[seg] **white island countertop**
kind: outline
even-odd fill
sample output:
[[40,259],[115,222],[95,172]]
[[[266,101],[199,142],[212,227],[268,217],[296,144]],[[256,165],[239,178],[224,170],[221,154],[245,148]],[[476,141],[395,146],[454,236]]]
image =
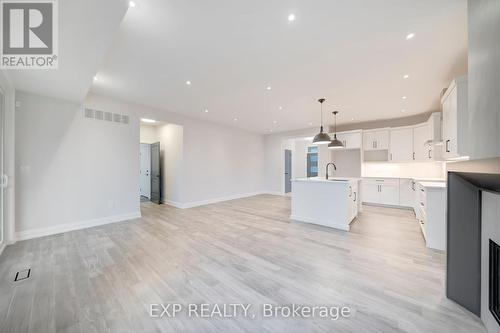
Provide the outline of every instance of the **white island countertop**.
[[302,222],[316,224],[347,231],[350,231],[350,224],[356,217],[361,209],[361,200],[359,191],[360,187],[361,178],[338,177],[333,176],[328,179],[320,177],[302,178],[292,179],[291,219]]
[[329,183],[356,182],[362,180],[362,178],[341,177],[329,177],[329,179],[324,178],[320,177],[313,177],[309,178],[300,178],[292,179],[292,182],[325,182]]

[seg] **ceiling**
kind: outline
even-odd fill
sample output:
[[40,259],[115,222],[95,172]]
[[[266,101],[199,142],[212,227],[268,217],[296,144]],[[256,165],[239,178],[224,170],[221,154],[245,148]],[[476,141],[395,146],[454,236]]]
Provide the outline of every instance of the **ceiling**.
[[58,2],[59,20],[59,59],[58,70],[6,70],[7,74],[17,89],[66,100],[81,102],[88,93],[92,80],[118,31],[122,20],[128,8],[128,0],[65,0]]
[[[128,0],[65,0],[60,3],[60,68],[56,71],[19,71],[10,73],[17,88],[66,99],[82,100],[89,89],[96,93],[261,133],[276,132],[318,126],[320,121],[318,98],[325,97],[325,123],[334,123],[330,111],[339,110],[339,124],[403,117],[439,109],[440,92],[454,76],[467,73],[467,0],[321,0],[311,1],[249,0],[134,0],[135,6],[125,13]],[[406,34],[415,32],[415,37],[407,41]],[[287,20],[290,13],[295,15],[295,21]],[[97,71],[97,80],[91,81]]]

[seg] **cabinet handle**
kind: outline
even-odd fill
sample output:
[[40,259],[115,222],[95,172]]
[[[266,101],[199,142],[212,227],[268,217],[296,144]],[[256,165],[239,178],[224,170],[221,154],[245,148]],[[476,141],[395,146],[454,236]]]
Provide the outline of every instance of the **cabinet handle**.
[[413,152],[413,160],[415,160],[415,152]]
[[415,191],[415,183],[413,180],[412,185],[412,190]]
[[352,197],[352,186],[349,186],[349,188],[350,192],[349,197]]
[[354,192],[354,202],[358,201],[357,200],[357,192]]
[[450,152],[449,148],[449,144],[450,140],[446,140],[446,145],[445,143],[446,151],[446,152]]
[[431,151],[429,148],[428,154],[428,158],[431,159],[432,159],[431,152]]
[[393,159],[393,154],[391,152],[390,156],[391,162]]

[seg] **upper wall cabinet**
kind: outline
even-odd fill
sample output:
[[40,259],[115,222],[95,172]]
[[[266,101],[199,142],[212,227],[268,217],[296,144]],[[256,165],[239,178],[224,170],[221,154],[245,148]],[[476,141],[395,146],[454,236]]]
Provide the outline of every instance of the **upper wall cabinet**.
[[414,127],[413,130],[413,159],[417,161],[427,161],[433,159],[432,151],[432,147],[428,143],[431,139],[431,128],[429,123],[425,123]]
[[456,79],[452,82],[441,99],[443,114],[443,132],[442,130],[444,148],[443,155],[444,159],[450,159],[469,155],[468,150],[469,148],[467,144],[468,138],[468,133],[467,126],[468,122],[467,97],[467,79],[465,76]]
[[394,128],[390,130],[390,152],[389,159],[392,161],[408,161],[414,159],[413,140],[413,128],[409,127],[405,127],[403,128]]
[[363,136],[363,148],[365,151],[376,150],[389,150],[389,129],[380,129],[378,130],[374,130],[364,131]]
[[[341,132],[337,133],[337,139],[341,141],[346,149],[361,149],[362,143],[362,136],[361,131],[357,130],[358,131]],[[330,135],[333,139],[334,134],[330,134]]]

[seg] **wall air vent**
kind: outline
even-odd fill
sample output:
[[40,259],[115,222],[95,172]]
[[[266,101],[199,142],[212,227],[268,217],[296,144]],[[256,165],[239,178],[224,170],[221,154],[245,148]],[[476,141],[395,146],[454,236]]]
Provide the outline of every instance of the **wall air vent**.
[[86,108],[85,111],[85,113],[84,114],[86,118],[94,118],[94,110]]
[[109,112],[104,112],[104,120],[107,121],[112,121],[113,119],[113,114]]
[[99,110],[95,110],[94,112],[94,116],[96,120],[104,120],[104,112]]
[[83,116],[88,119],[102,120],[110,122],[126,124],[130,124],[130,116],[128,115],[119,114],[115,113],[107,112],[100,110],[96,110],[82,107],[83,111]]

